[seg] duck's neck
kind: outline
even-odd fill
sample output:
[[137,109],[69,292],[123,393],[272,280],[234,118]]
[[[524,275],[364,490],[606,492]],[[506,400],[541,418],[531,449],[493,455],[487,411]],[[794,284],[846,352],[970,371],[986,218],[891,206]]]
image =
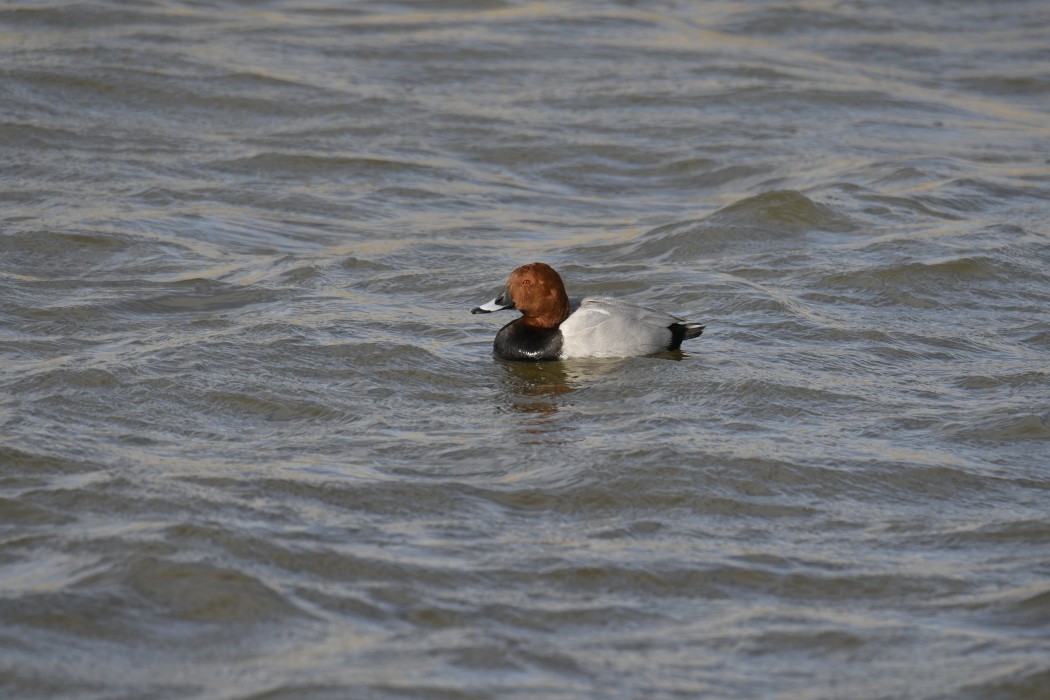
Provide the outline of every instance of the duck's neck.
[[570,315],[570,305],[567,296],[563,291],[549,310],[524,314],[519,320],[519,323],[533,329],[540,330],[554,330]]

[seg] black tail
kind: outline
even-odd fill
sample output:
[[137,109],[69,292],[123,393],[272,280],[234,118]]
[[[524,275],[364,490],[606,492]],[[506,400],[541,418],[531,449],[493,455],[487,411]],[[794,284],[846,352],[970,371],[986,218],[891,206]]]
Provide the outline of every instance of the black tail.
[[692,339],[700,336],[706,326],[700,324],[684,322],[682,323],[673,323],[668,327],[672,334],[672,339],[667,348],[670,351],[679,349],[683,341],[688,339]]

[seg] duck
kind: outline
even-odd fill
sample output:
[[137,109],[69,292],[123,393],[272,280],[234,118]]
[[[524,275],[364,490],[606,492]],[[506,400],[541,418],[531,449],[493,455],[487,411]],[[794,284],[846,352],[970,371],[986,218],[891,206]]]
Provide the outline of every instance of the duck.
[[495,338],[492,349],[496,356],[507,360],[530,361],[549,361],[579,358],[605,358],[639,356],[679,350],[683,341],[699,337],[706,327],[666,313],[645,308],[614,297],[586,297],[576,304],[571,303],[560,275],[547,263],[535,262],[520,266],[511,273],[502,292],[492,300],[471,310],[472,315],[507,310],[517,310],[523,315],[501,327]]

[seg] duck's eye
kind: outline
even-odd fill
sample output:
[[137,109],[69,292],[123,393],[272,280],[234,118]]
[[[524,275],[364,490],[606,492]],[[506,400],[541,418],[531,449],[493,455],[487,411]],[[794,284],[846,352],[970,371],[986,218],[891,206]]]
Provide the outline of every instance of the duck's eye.
[[525,280],[522,280],[522,285],[525,286],[531,284],[531,280],[527,279],[523,279]]

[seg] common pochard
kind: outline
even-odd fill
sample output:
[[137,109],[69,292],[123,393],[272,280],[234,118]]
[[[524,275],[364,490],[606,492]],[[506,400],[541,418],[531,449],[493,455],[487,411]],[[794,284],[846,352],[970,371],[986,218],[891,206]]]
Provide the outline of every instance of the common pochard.
[[537,262],[520,266],[512,272],[504,289],[495,299],[472,310],[474,314],[516,309],[523,315],[503,326],[494,340],[494,354],[509,360],[553,360],[590,357],[627,357],[677,350],[684,340],[699,337],[705,326],[609,297],[586,297],[576,306],[571,305],[561,278],[553,268],[544,263]]

